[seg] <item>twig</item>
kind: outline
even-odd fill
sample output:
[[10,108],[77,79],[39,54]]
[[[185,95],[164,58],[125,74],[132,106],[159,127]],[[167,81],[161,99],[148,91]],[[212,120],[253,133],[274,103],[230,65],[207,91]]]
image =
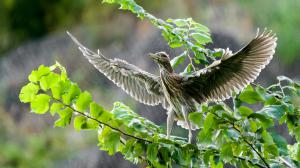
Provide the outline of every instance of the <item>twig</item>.
[[260,153],[260,152],[255,149],[253,144],[250,143],[243,135],[241,131],[237,128],[236,129],[235,123],[223,118],[218,115],[214,113],[212,113],[212,114],[221,119],[225,121],[226,122],[230,123],[235,130],[238,131],[238,132],[243,140],[250,148],[254,150],[254,151],[260,158],[266,166],[268,168],[270,168],[269,164],[266,161]]
[[[135,139],[149,143],[153,143],[154,142],[138,137],[137,137],[133,135],[123,132],[123,131],[108,124],[100,121],[82,112],[78,111],[71,106],[63,103],[61,100],[57,99],[52,96],[50,96],[53,100],[57,101],[65,106],[69,108],[75,112],[97,122],[99,125],[103,125],[107,126],[112,129],[119,132],[124,135]],[[262,157],[259,153],[248,141],[244,139],[244,140],[247,144],[251,146],[251,147],[261,158],[268,168],[270,168],[269,166]],[[239,159],[248,161],[249,163],[257,166],[261,168],[266,168],[258,163],[254,163],[251,161],[241,157],[235,156],[234,157]],[[149,160],[141,156],[138,157],[148,163]],[[120,141],[124,146],[125,144],[125,143],[121,137]],[[223,119],[223,118],[214,113],[211,113],[218,117]],[[239,133],[241,133],[235,126],[234,129],[238,130]],[[199,151],[198,147],[197,149],[196,147],[195,149]],[[229,120],[228,122],[230,122]]]
[[236,156],[233,157],[240,159],[241,160],[247,161],[253,165],[257,166],[261,168],[265,168],[266,167],[258,163],[254,163],[251,161],[242,157]]
[[60,103],[69,108],[73,110],[73,111],[78,113],[92,120],[93,120],[102,125],[104,125],[114,130],[119,132],[124,135],[138,140],[144,141],[150,143],[151,143],[153,142],[139,137],[136,137],[136,136],[123,132],[123,131],[108,124],[100,121],[82,112],[78,111],[71,106],[63,103],[61,100],[57,99],[52,96],[51,96],[53,100],[60,102]]
[[237,131],[238,131],[241,136],[241,138],[242,138],[244,142],[248,144],[248,146],[250,146],[260,158],[266,166],[267,168],[271,168],[270,167],[269,165],[260,153],[260,152],[255,149],[253,144],[252,144],[244,137],[239,129],[235,127],[234,122],[233,124],[233,128]]
[[[275,98],[279,100],[280,100],[282,99],[283,98],[278,95],[275,95]],[[257,87],[261,87],[261,86],[255,83],[250,83],[254,86]],[[266,91],[268,94],[273,94],[272,91],[268,90],[267,88]],[[283,90],[281,91],[283,92]],[[281,88],[281,87],[280,86],[280,88]],[[283,94],[284,94],[285,93],[283,93]]]
[[196,71],[196,69],[193,63],[193,59],[190,55],[188,51],[187,54],[187,55],[190,61],[190,63],[193,69],[193,71]]

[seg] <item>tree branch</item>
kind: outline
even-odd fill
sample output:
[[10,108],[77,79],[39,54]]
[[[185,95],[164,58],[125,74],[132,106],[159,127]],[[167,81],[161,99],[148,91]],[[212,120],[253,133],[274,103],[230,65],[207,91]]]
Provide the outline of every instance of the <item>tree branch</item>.
[[[97,122],[100,126],[103,125],[104,125],[114,130],[119,132],[124,135],[141,141],[149,143],[153,143],[153,142],[136,136],[129,134],[125,132],[106,123],[100,121],[84,113],[77,110],[71,106],[64,103],[60,100],[53,97],[54,96],[49,95],[52,99],[60,103],[66,107],[67,107],[81,115],[86,117]],[[271,168],[270,167],[256,149],[254,148],[252,144],[245,139],[243,137],[243,139],[258,155],[262,160],[267,167],[267,168]],[[261,168],[266,168],[258,163],[254,163],[251,161],[241,157],[235,156],[234,156],[235,158],[246,161],[253,165],[255,165]],[[149,161],[149,160],[141,156],[138,157],[148,163]],[[213,114],[219,118],[223,119],[225,121],[230,123],[230,121],[226,120],[214,113],[211,114]],[[122,138],[120,141],[124,146],[125,144],[125,143]],[[234,125],[234,129],[235,129],[241,134],[240,130],[238,130]],[[196,147],[195,149],[199,151],[198,147],[197,149]]]
[[268,168],[270,168],[269,164],[266,161],[260,153],[260,152],[255,149],[253,144],[250,143],[243,135],[241,131],[237,128],[236,129],[235,123],[230,121],[226,119],[221,117],[218,115],[214,113],[211,113],[214,115],[220,119],[221,119],[228,123],[232,125],[233,129],[235,129],[240,135],[243,140],[250,148],[254,150],[254,151],[260,158],[266,166]]
[[82,112],[78,111],[71,106],[63,103],[61,100],[57,99],[52,96],[51,97],[52,99],[59,102],[65,106],[73,110],[73,111],[78,113],[92,120],[93,120],[102,125],[104,125],[114,130],[119,132],[124,135],[138,140],[143,141],[150,143],[152,143],[152,141],[147,140],[133,135],[126,133],[118,128],[116,128],[106,123],[100,121]]

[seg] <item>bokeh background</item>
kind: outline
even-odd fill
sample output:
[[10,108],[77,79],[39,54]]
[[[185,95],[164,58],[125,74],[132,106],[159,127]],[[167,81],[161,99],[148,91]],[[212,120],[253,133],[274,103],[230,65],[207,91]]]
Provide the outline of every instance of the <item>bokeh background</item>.
[[[173,58],[179,51],[168,48],[165,42],[160,36],[160,32],[147,21],[141,21],[127,11],[119,11],[116,5],[102,4],[100,0],[54,0],[50,1],[40,0],[0,0],[0,168],[39,168],[43,167],[78,168],[141,167],[137,165],[133,165],[117,155],[112,157],[97,149],[97,133],[86,131],[76,133],[71,126],[65,129],[55,128],[52,125],[55,119],[47,115],[39,116],[30,113],[28,106],[20,103],[18,99],[18,94],[22,85],[27,81],[27,77],[31,70],[41,64],[50,65],[54,64],[56,60],[66,67],[72,80],[78,83],[82,89],[90,91],[96,100],[106,108],[111,109],[114,101],[121,101],[130,106],[143,116],[163,126],[166,119],[165,111],[160,107],[150,107],[137,103],[114,85],[98,72],[85,60],[66,34],[66,30],[70,31],[86,46],[93,49],[99,49],[108,57],[116,57],[121,58],[153,73],[158,73],[158,68],[147,56],[148,52],[167,51]],[[146,10],[161,18],[180,18],[191,17],[195,20],[209,27],[212,32],[214,44],[208,47],[230,47],[234,52],[254,37],[257,27],[271,29],[277,33],[279,39],[276,54],[269,66],[265,69],[257,80],[258,84],[266,85],[274,82],[277,75],[286,75],[293,79],[300,79],[300,17],[299,13],[300,5],[299,0],[207,0],[137,0]],[[180,134],[179,128],[174,131]],[[286,134],[283,128],[282,135]]]

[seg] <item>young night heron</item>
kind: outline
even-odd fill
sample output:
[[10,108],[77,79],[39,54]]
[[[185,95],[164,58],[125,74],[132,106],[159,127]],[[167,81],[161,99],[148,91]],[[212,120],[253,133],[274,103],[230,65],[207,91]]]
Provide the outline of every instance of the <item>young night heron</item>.
[[188,119],[188,114],[196,111],[195,103],[202,103],[208,101],[220,101],[229,98],[233,92],[239,92],[256,79],[260,72],[270,61],[275,51],[277,38],[269,31],[265,31],[261,34],[257,33],[256,37],[247,45],[238,52],[234,54],[229,50],[224,50],[222,57],[205,68],[194,72],[189,75],[181,75],[174,72],[171,66],[169,57],[165,52],[161,52],[154,54],[150,54],[151,58],[158,64],[160,71],[160,75],[158,76],[152,74],[144,71],[133,65],[119,59],[109,59],[102,55],[100,52],[96,53],[88,49],[78,42],[72,35],[68,33],[73,40],[79,47],[85,57],[102,73],[120,87],[127,93],[138,101],[145,104],[154,106],[160,104],[167,110],[167,137],[170,136],[174,120],[183,127],[189,129],[189,142],[191,142],[193,127]]

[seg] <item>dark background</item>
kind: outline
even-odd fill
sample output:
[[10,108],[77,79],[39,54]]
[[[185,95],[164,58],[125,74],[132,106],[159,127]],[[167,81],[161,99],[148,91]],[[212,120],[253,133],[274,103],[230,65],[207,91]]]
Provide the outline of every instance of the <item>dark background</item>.
[[[40,64],[50,65],[54,64],[56,60],[66,67],[72,80],[78,83],[82,89],[87,90],[93,94],[94,99],[108,109],[112,107],[113,101],[121,101],[130,106],[143,116],[154,121],[158,124],[164,125],[166,118],[165,111],[160,107],[150,107],[137,103],[114,85],[98,72],[85,60],[66,34],[67,30],[76,36],[83,44],[92,49],[99,49],[108,57],[116,57],[121,58],[153,73],[158,73],[158,68],[147,56],[148,52],[167,51],[172,57],[176,56],[176,50],[168,48],[165,42],[160,36],[160,32],[147,21],[141,21],[127,11],[119,11],[116,5],[102,4],[100,0],[54,0],[50,1],[40,0],[0,0],[0,167],[7,168],[19,167],[23,168],[48,167],[77,168],[135,167],[120,156],[109,156],[97,149],[97,136],[95,132],[84,131],[79,133],[73,130],[71,126],[65,129],[53,128],[53,123],[55,119],[47,115],[39,116],[30,113],[28,106],[20,103],[18,99],[18,94],[22,85],[26,83],[28,74]],[[142,1],[136,1],[148,11],[163,19],[193,17],[193,19],[209,27],[212,31],[214,44],[209,47],[229,47],[235,52],[254,37],[257,27],[271,29],[278,34],[278,46],[275,57],[270,64],[260,75],[256,82],[265,86],[275,81],[277,75],[286,75],[293,79],[300,79],[300,43],[300,18],[299,14],[300,0],[290,0],[286,1],[278,0],[230,0],[162,0]],[[185,136],[186,132],[176,128],[175,133]],[[282,134],[287,135],[286,131],[282,130]]]

